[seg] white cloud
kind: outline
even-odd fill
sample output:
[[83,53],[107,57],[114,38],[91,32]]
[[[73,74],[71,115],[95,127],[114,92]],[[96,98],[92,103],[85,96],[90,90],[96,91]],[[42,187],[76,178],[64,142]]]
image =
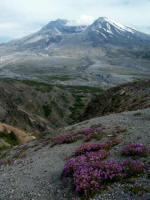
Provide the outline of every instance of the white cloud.
[[77,21],[77,24],[82,24],[80,25],[84,24],[87,25],[92,23],[94,21],[94,17],[92,16],[84,15],[82,15],[78,18],[80,19],[75,20]]
[[92,16],[86,15],[82,15],[80,16],[76,19],[72,20],[69,21],[68,25],[87,25],[92,24],[95,18]]
[[105,16],[113,19],[125,25],[130,26],[136,28],[141,31],[145,31],[150,33],[149,25],[150,17],[150,0],[107,0],[103,1],[97,0],[75,0],[77,1],[69,0],[9,0],[0,1],[0,37],[17,38],[31,33],[39,29],[50,21],[59,18],[64,18],[68,19],[77,24],[88,24],[93,22],[93,20],[101,16]]
[[12,23],[8,23],[10,22],[6,23],[1,23],[0,25],[0,29],[6,29],[9,28],[7,29],[12,28],[18,28],[18,24]]

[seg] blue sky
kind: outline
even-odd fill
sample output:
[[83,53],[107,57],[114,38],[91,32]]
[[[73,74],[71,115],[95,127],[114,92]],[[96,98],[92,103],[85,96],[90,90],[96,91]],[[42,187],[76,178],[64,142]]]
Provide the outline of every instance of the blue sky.
[[50,21],[58,18],[62,18],[70,20],[76,24],[89,24],[93,22],[97,18],[103,16],[110,18],[123,24],[134,28],[140,31],[150,34],[150,0],[95,0],[6,0],[4,1],[0,0],[0,42],[5,42],[14,39],[20,38],[29,34],[35,32]]

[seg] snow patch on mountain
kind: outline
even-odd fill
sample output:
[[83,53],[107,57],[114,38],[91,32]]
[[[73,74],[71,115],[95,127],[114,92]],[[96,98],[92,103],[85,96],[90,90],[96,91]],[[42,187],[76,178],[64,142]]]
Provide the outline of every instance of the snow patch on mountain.
[[97,20],[101,23],[106,23],[107,30],[111,31],[111,26],[112,24],[115,28],[120,30],[121,31],[125,31],[133,33],[135,33],[135,30],[125,26],[119,23],[114,21],[115,20],[111,20],[106,17],[101,17]]
[[101,32],[104,31],[110,34],[114,34],[114,31],[119,33],[124,32],[128,32],[134,34],[136,31],[133,29],[120,24],[119,23],[109,19],[105,17],[101,17],[97,19],[91,26],[92,31],[96,31],[99,32],[97,31]]
[[39,36],[31,38],[29,41],[28,39],[26,43],[25,41],[25,44],[34,43],[44,38],[40,35]]

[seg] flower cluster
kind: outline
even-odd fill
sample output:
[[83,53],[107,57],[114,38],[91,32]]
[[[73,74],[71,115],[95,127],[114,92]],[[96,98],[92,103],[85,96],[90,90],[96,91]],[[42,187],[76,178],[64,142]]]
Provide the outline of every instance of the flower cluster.
[[81,137],[77,135],[67,134],[69,135],[64,135],[55,137],[52,141],[51,146],[53,146],[59,144],[65,144],[66,143],[67,144],[72,143],[76,141]]
[[111,140],[110,140],[104,143],[96,143],[98,144],[90,143],[86,143],[81,145],[75,152],[75,156],[81,155],[87,153],[85,152],[97,151],[101,149],[109,150],[110,149],[114,146],[120,143],[120,141],[116,138]]
[[110,182],[114,182],[115,180],[119,180],[123,178],[124,176],[124,174],[122,172],[122,167],[115,161],[108,161],[106,162],[102,161],[99,161],[95,162],[91,162],[85,163],[85,165],[76,169],[73,176],[75,187],[76,185],[76,192],[80,192],[85,194],[86,195],[87,195],[94,191],[95,192],[101,188],[103,184]]
[[95,128],[97,127],[92,127],[87,129],[81,130],[81,133],[85,134],[84,135],[84,139],[83,137],[84,141],[90,141],[90,140],[95,138],[96,139],[101,139],[101,137],[102,137],[104,133],[103,134],[103,129],[104,128],[100,127]]
[[91,135],[96,129],[92,127],[91,128],[80,130],[79,132],[84,134],[86,136]]
[[88,162],[91,161],[101,160],[106,158],[107,156],[107,151],[105,150],[100,150],[96,152],[89,152],[85,153],[85,155],[87,159]]
[[[73,158],[70,159],[65,165],[63,173],[63,176],[68,177],[71,181],[75,187],[76,192],[78,192],[87,196],[92,194],[104,187],[107,183],[110,183],[116,181],[122,180],[127,177],[136,175],[143,172],[145,167],[143,163],[141,162],[137,162],[133,160],[127,160],[122,162],[112,161],[102,161],[101,158],[105,158],[102,156],[104,152],[100,152],[102,151],[101,149],[99,152],[95,152],[87,153],[83,155]],[[99,157],[98,159],[98,155],[99,153]]]
[[126,172],[126,176],[128,177],[133,176],[135,176],[144,172],[145,168],[145,167],[144,163],[140,161],[136,161],[131,159],[127,159],[129,160],[124,160],[126,161],[121,162],[121,164],[125,172]]
[[121,152],[123,154],[121,155],[130,156],[147,156],[149,151],[148,147],[142,144],[129,144],[125,146],[124,146]]
[[109,150],[113,147],[119,144],[120,142],[120,140],[116,138],[113,139],[106,142],[107,143],[102,144],[103,148],[104,149]]
[[102,144],[97,143],[99,144],[89,143],[85,143],[81,145],[75,152],[75,156],[81,155],[86,153],[87,152],[93,151],[97,151],[101,149],[102,149]]
[[105,159],[107,156],[107,151],[103,150],[99,150],[98,152],[88,152],[83,155],[82,155],[75,157],[72,158],[68,160],[68,161],[65,165],[65,171],[64,169],[65,173],[67,173],[68,174],[72,172],[72,170],[76,170],[79,166],[85,165],[83,164],[90,162],[94,161],[93,162]]
[[83,139],[84,141],[88,141],[94,138],[99,139],[103,136],[103,128],[94,127],[90,127],[92,128],[85,129],[70,133],[69,134],[55,137],[52,141],[52,146],[59,144],[70,143],[72,143],[78,140],[79,139]]
[[100,189],[103,185],[109,182],[113,182],[113,181],[122,179],[125,175],[124,175],[122,166],[117,162],[115,161],[106,161],[108,162],[101,161],[97,161],[99,160],[87,162],[86,157],[84,154],[83,156],[79,156],[79,158],[74,158],[68,161],[65,166],[64,171],[64,175],[72,178],[72,182],[75,186],[76,192],[82,193],[86,195],[95,192]]

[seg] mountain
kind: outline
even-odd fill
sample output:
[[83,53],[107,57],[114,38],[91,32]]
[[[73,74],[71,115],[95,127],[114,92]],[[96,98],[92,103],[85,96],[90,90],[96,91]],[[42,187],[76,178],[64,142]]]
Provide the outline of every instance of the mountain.
[[98,86],[106,88],[130,81],[142,79],[149,79],[150,71],[149,65],[150,63],[150,35],[139,32],[133,29],[119,24],[105,17],[101,17],[92,24],[88,26],[72,26],[69,21],[60,19],[50,22],[39,31],[24,38],[0,45],[1,64],[0,65],[0,77],[4,77],[35,80],[49,82],[53,84],[74,85],[79,85]]
[[[46,48],[50,48],[52,44],[62,45],[73,44],[75,40],[77,43],[76,45],[86,45],[91,42],[95,45],[102,45],[104,43],[111,43],[115,45],[126,45],[130,46],[132,41],[132,45],[133,45],[150,42],[150,35],[145,34],[137,31],[131,28],[124,26],[105,17],[99,17],[92,25],[86,26],[73,26],[69,25],[69,21],[60,19],[53,21],[50,22],[39,31],[36,33],[17,41],[12,42],[12,44],[16,46],[18,49],[21,48],[26,49],[28,48],[32,50],[39,51],[43,51],[45,47]],[[89,40],[87,41],[84,40]],[[79,43],[80,40],[80,44]]]
[[80,46],[81,44],[84,45],[88,45],[87,43],[99,46],[103,45],[107,43],[111,43],[115,45],[125,45],[130,46],[132,42],[132,45],[140,44],[149,42],[150,44],[150,35],[145,34],[137,31],[131,28],[124,26],[105,17],[99,17],[92,25],[86,26],[73,26],[69,25],[69,21],[60,19],[53,21],[50,22],[39,31],[36,33],[17,41],[12,42],[11,44],[15,46],[18,50],[22,48],[22,50],[30,49],[36,51],[36,52],[41,51],[41,52],[46,48],[51,48],[54,44],[57,45],[71,45],[75,44]]
[[141,33],[133,29],[122,25],[105,17],[101,17],[95,21],[92,25],[87,28],[88,33],[91,37],[91,40],[96,40],[97,43],[105,42],[114,44],[115,45],[125,45],[130,46],[131,44],[134,45],[142,43],[150,42],[150,36],[146,34]]
[[49,22],[46,26],[44,26],[41,30],[36,33],[17,41],[15,41],[11,44],[17,47],[16,48],[24,50],[29,49],[36,51],[36,52],[41,51],[41,52],[46,48],[47,48],[53,44],[58,44],[69,35],[73,36],[74,34],[78,34],[83,32],[86,28],[86,26],[71,26],[67,25],[69,22],[70,21],[59,19],[58,20]]

